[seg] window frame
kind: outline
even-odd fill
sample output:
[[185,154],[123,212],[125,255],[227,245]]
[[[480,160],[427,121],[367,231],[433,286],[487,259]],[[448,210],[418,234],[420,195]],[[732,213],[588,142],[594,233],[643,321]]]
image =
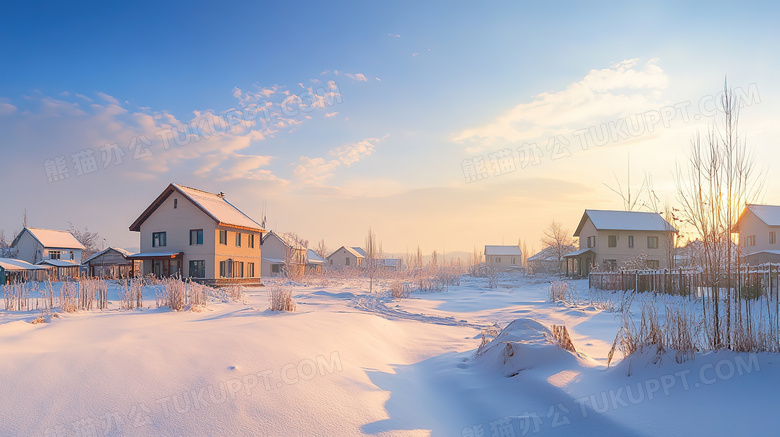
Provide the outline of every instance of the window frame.
[[228,235],[228,231],[223,229],[217,231],[219,231],[219,244],[227,246]]
[[647,236],[647,248],[650,249],[658,249],[659,247],[659,237],[657,236]]
[[[205,278],[205,260],[189,260],[188,267],[188,272],[190,277],[197,278]],[[194,269],[196,274],[192,273]],[[197,267],[193,269],[193,266]],[[198,272],[201,275],[197,275]]]
[[159,247],[167,247],[167,231],[161,231],[159,232],[152,232],[152,248]]
[[[199,245],[203,245],[203,229],[191,229],[190,231],[189,240],[189,244],[190,246]],[[193,233],[195,233],[195,242],[193,242]]]
[[617,235],[608,235],[608,247],[613,248],[617,247]]

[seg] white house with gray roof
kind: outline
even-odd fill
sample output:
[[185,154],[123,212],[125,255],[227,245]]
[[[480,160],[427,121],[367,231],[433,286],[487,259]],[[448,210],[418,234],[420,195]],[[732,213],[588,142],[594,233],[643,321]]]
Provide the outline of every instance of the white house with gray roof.
[[82,257],[82,251],[86,248],[70,232],[48,229],[25,227],[16,237],[13,241],[11,247],[17,251],[17,258],[33,264],[39,263],[45,260],[54,260],[67,261],[68,266],[76,266],[80,265]]
[[738,233],[740,249],[745,260],[748,264],[755,265],[770,262],[776,263],[780,261],[780,245],[777,238],[780,233],[780,206],[770,205],[747,204],[731,232]]
[[601,271],[610,271],[618,269],[627,262],[639,259],[646,259],[646,268],[669,268],[673,257],[674,239],[677,230],[657,213],[647,212],[599,210],[585,210],[573,236],[579,237],[579,249],[564,256],[567,260],[567,272],[585,277],[595,265]]
[[484,248],[484,253],[486,265],[495,269],[502,271],[516,271],[522,269],[522,252],[519,246],[499,245],[486,245]]
[[365,257],[365,253],[362,248],[349,247],[345,246],[342,246],[327,257],[326,268],[338,270],[349,268],[358,268],[362,267]]

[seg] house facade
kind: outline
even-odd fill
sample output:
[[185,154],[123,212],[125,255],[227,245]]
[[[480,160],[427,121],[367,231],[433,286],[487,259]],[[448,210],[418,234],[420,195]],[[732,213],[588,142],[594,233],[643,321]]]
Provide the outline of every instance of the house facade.
[[649,268],[654,269],[671,267],[676,229],[658,214],[649,212],[596,210],[585,210],[585,211],[573,236],[579,237],[579,249],[564,256],[567,261],[567,273],[585,277],[594,268],[603,271],[612,271],[624,268]]
[[109,247],[104,250],[93,255],[82,263],[87,269],[87,275],[94,277],[117,279],[126,278],[130,277],[133,271],[141,271],[140,261],[134,261],[129,258],[132,254],[122,248]]
[[36,264],[46,260],[55,260],[66,261],[71,265],[79,266],[82,259],[82,252],[85,248],[70,232],[38,228],[31,228],[25,227],[16,237],[13,241],[11,247],[17,251],[17,258],[32,264]]
[[306,258],[307,249],[303,244],[291,235],[269,231],[263,238],[263,253],[261,265],[262,276],[273,277],[285,275],[285,264],[292,270],[292,276],[296,277],[305,274]]
[[770,205],[747,204],[731,232],[738,233],[739,246],[744,260],[751,265],[756,265],[769,262],[776,263],[780,262],[780,245],[777,238],[780,233],[780,206]]
[[323,272],[324,267],[327,261],[323,258],[312,249],[307,249],[306,264],[306,274],[318,274]]
[[502,271],[522,270],[522,252],[519,246],[489,245],[485,245],[484,250],[485,262],[487,266]]
[[561,246],[559,251],[559,246],[549,246],[535,254],[531,256],[527,259],[527,267],[530,272],[534,274],[550,274],[554,273],[565,272],[566,268],[566,259],[558,259],[559,254],[566,254],[571,252],[577,250],[577,246],[571,245]]
[[361,268],[365,259],[365,255],[362,249],[358,248],[342,246],[327,257],[327,261],[326,268],[337,270],[355,268]]
[[141,260],[141,274],[152,274],[159,277],[178,275],[207,283],[258,283],[261,273],[262,234],[266,232],[259,224],[225,199],[224,193],[215,194],[176,184],[170,184],[132,224],[129,230],[140,233],[140,253],[127,256],[128,260]]

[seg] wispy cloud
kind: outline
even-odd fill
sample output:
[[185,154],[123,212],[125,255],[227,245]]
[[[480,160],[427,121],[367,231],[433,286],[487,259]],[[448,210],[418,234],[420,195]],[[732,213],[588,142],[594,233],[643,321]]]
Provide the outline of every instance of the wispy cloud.
[[363,81],[363,82],[367,81],[367,79],[365,75],[361,73],[352,74],[348,73],[347,73],[344,75],[351,79],[358,81]]
[[305,156],[300,157],[298,165],[294,168],[294,173],[302,182],[319,184],[333,175],[336,170],[341,167],[348,167],[357,162],[369,156],[375,151],[377,143],[378,143],[388,136],[381,138],[368,138],[356,143],[344,145],[328,151],[328,157],[317,157],[313,158]]
[[0,102],[0,115],[8,115],[13,113],[17,111],[17,107],[11,104],[7,103]]
[[329,112],[331,113],[327,113],[323,116],[326,118],[330,118],[335,116],[339,114],[339,112]]
[[622,116],[661,106],[661,90],[668,85],[668,77],[653,59],[640,66],[637,59],[622,61],[604,69],[592,70],[581,80],[570,85],[562,91],[538,94],[532,101],[519,104],[488,124],[464,130],[454,135],[454,141],[466,145],[469,152],[476,152],[488,147],[504,147],[545,138],[563,131],[568,132],[585,127],[607,117]]

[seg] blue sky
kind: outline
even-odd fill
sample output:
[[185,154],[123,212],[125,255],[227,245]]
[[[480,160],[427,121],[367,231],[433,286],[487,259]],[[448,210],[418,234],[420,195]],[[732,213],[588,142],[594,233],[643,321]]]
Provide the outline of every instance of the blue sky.
[[[324,237],[329,247],[361,244],[370,225],[389,251],[467,250],[486,244],[511,244],[522,238],[538,248],[542,229],[554,218],[573,230],[584,208],[621,208],[621,200],[607,188],[630,162],[635,186],[647,172],[665,201],[674,202],[673,168],[684,162],[690,137],[713,120],[699,107],[722,89],[723,76],[752,99],[742,112],[742,127],[762,169],[770,175],[763,201],[780,203],[768,163],[776,158],[778,12],[774,4],[696,3],[604,4],[598,7],[572,3],[541,4],[522,2],[341,2],[336,4],[296,2],[135,2],[128,6],[106,3],[41,4],[32,2],[4,5],[0,20],[0,134],[7,191],[0,213],[0,229],[19,230],[24,208],[31,226],[66,228],[68,222],[100,232],[113,245],[134,248],[139,237],[126,228],[170,181],[227,194],[229,199],[257,219],[265,209],[271,229],[296,232],[314,242]],[[681,112],[647,129],[586,149],[575,143],[590,131],[639,114],[645,124],[670,106]],[[542,151],[538,160],[496,172],[489,157],[506,149],[517,158],[520,149]],[[487,160],[489,177],[469,182],[468,165]],[[187,137],[164,144],[165,133],[186,125],[195,126]],[[239,122],[224,134],[208,127],[228,118]],[[569,149],[546,149],[550,137],[569,141]],[[89,156],[95,159],[97,169],[79,168]],[[69,173],[54,172],[56,159]]]

